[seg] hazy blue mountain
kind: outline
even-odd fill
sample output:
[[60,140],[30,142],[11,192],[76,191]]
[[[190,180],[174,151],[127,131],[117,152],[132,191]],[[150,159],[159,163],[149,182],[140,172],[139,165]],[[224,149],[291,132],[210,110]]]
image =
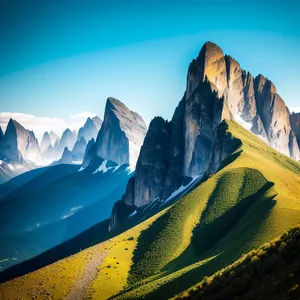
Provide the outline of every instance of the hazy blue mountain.
[[[44,172],[36,176],[28,174],[37,170],[29,171],[26,175],[34,178],[29,181],[22,179],[25,184],[15,189],[10,193],[6,192],[6,197],[1,198],[0,209],[0,242],[2,246],[0,250],[0,258],[2,270],[24,260],[29,259],[71,238],[104,220],[109,218],[114,204],[124,193],[128,180],[133,174],[128,165],[119,166],[112,162],[97,158],[85,169],[77,165],[59,165],[47,168]],[[14,216],[13,223],[10,216]]]
[[97,137],[97,135],[102,123],[102,121],[99,117],[95,117],[93,118],[87,118],[86,122],[85,122],[84,126],[79,129],[77,139],[79,141],[82,139],[80,138],[84,138],[87,142],[93,138],[96,139]]

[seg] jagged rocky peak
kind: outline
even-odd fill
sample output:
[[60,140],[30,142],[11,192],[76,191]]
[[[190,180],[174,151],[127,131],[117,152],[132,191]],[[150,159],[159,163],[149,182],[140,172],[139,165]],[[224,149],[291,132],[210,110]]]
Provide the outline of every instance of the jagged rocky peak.
[[62,157],[60,161],[61,164],[71,164],[73,162],[73,158],[72,153],[67,147],[65,147],[63,152]]
[[186,97],[188,98],[199,84],[199,83],[204,81],[205,77],[215,86],[220,94],[219,96],[222,96],[227,86],[227,77],[225,57],[221,48],[215,44],[211,42],[206,42],[203,46],[197,58],[191,62],[188,72],[187,81]]
[[282,98],[277,94],[277,90],[273,83],[262,75],[259,75],[254,79],[250,73],[242,70],[239,63],[232,57],[224,54],[220,47],[213,43],[207,41],[202,48],[196,60],[193,60],[189,67],[187,79],[187,99],[191,96],[200,83],[206,80],[210,82],[212,87],[217,93],[219,98],[223,98],[224,100],[222,119],[234,119],[254,133],[259,135],[272,146],[281,152],[295,159],[299,160],[300,154],[298,145],[295,141],[295,134],[291,128],[289,117],[289,112]]
[[297,113],[293,112],[290,116],[290,118],[291,126],[296,136],[298,142],[299,148],[300,146],[300,112]]
[[80,128],[78,132],[77,140],[80,141],[81,138],[83,138],[87,141],[91,140],[92,138],[96,139],[97,135],[102,123],[102,120],[98,117],[90,118],[89,116],[86,121],[83,127]]
[[46,131],[43,135],[41,142],[41,152],[43,153],[48,149],[50,145],[52,145],[51,139],[49,133]]
[[255,88],[258,113],[262,121],[270,145],[281,152],[297,160],[300,160],[300,153],[295,133],[293,132],[290,120],[290,113],[283,100],[277,93],[276,89],[273,83],[262,75],[258,75],[255,79]]
[[10,119],[7,126],[5,134],[3,137],[2,142],[0,146],[0,153],[12,161],[22,163],[26,162],[30,163],[39,164],[41,163],[41,156],[39,144],[33,132],[26,129],[20,124],[16,120]]
[[102,120],[97,116],[94,116],[92,119],[92,120],[94,124],[98,130],[100,129],[102,124]]
[[135,165],[139,154],[140,148],[143,142],[146,132],[146,128],[145,123],[140,116],[132,112],[120,101],[111,97],[107,99],[104,117],[104,120],[96,140],[97,156],[114,161],[119,164],[127,163],[131,165]]
[[58,147],[60,152],[62,153],[66,147],[69,149],[73,149],[74,145],[76,141],[76,132],[72,132],[68,127],[63,133],[61,138],[59,142],[59,146]]

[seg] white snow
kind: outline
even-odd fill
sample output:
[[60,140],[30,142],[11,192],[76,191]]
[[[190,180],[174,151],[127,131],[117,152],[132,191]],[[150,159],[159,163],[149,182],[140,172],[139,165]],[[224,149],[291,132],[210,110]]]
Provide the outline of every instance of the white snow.
[[111,172],[114,172],[118,170],[121,166],[122,165],[119,165],[113,168],[115,169]]
[[76,206],[72,208],[71,209],[72,213],[73,212],[78,210],[82,208],[84,206]]
[[76,211],[81,209],[83,206],[74,206],[76,207],[72,207],[68,213],[64,215],[63,215],[61,219],[65,219],[75,214]]
[[201,175],[199,176],[193,176],[191,181],[188,185],[184,186],[183,185],[181,186],[170,195],[162,204],[162,205],[171,200],[179,194],[186,190],[200,177],[201,177]]
[[1,159],[0,161],[0,165],[2,165],[3,161]]
[[130,165],[124,170],[128,172],[127,175],[128,175],[134,172],[135,170],[135,166],[134,165]]
[[83,171],[85,168],[86,167],[81,166],[79,170],[77,171],[79,172]]
[[248,122],[243,119],[241,115],[242,114],[237,114],[235,115],[234,116],[234,120],[241,125],[246,129],[250,131],[251,131],[252,126],[252,122]]
[[15,171],[14,165],[13,167],[11,164],[7,164],[8,167],[11,171]]
[[132,213],[131,213],[129,217],[130,217],[134,216],[137,212],[137,210],[136,210]]
[[107,162],[107,160],[104,160],[97,170],[92,173],[95,174],[99,172],[103,172],[103,174],[107,172],[108,170],[114,168],[112,167],[108,167],[106,166]]

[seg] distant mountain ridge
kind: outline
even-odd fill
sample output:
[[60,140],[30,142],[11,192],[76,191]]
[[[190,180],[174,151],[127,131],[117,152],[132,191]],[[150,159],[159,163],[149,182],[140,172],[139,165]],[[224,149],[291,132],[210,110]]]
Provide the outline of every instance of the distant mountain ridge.
[[87,118],[86,122],[85,122],[84,126],[79,129],[77,139],[78,141],[83,137],[85,140],[87,142],[93,138],[96,139],[97,137],[98,132],[100,129],[102,124],[102,120],[98,117],[96,116],[92,118]]
[[5,133],[2,138],[0,146],[0,153],[9,159],[15,162],[22,163],[24,162],[38,164],[41,159],[41,154],[38,141],[35,136],[33,131],[28,130],[24,128],[21,124],[14,120],[10,119],[7,126]]
[[125,164],[129,164],[135,166],[139,152],[147,130],[147,126],[141,116],[136,113],[131,111],[120,101],[112,97],[109,97],[106,102],[104,117],[104,119],[93,147],[89,146],[88,148],[89,152],[86,152],[85,156],[84,165],[88,164],[89,160],[96,156],[111,160],[120,165]]

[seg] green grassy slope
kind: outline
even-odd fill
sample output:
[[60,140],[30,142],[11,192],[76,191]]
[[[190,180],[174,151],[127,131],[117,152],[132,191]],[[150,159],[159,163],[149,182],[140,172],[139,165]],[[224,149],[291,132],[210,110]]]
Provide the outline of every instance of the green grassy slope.
[[199,284],[175,298],[179,300],[188,299],[218,300],[245,299],[271,299],[275,300],[286,299],[295,300],[300,298],[300,224],[289,230],[281,236],[264,245],[259,248],[248,253],[231,265],[219,271],[210,277],[205,277]]
[[[279,153],[268,146],[261,140],[234,122],[228,122],[227,131],[242,141],[242,145],[228,162],[222,169],[202,182],[196,188],[181,199],[147,220],[110,240],[110,245],[104,262],[99,266],[96,278],[91,282],[87,297],[94,299],[106,299],[110,297],[118,299],[134,299],[147,298],[167,299],[189,288],[199,282],[205,276],[209,276],[235,261],[243,254],[255,249],[279,235],[300,221],[300,164]],[[14,298],[26,292],[26,286],[32,286],[37,274],[33,272],[25,277],[21,277],[0,286],[0,291],[5,292],[13,285],[19,287],[20,292],[13,294]],[[74,256],[83,266],[87,264],[86,257],[88,249]],[[47,267],[48,271],[53,265],[57,269],[66,264],[66,259]],[[49,280],[54,283],[59,280],[53,275]],[[56,299],[56,292],[51,290],[51,296]],[[42,269],[36,272],[44,273]]]

